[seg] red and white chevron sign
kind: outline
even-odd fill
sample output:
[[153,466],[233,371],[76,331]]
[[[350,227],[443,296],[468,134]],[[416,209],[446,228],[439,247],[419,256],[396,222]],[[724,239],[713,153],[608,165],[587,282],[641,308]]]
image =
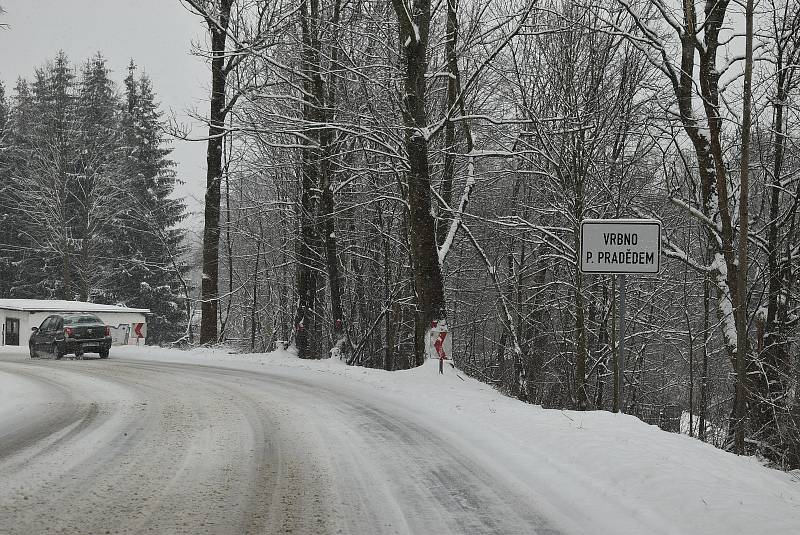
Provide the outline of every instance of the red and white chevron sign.
[[136,323],[135,322],[133,331],[136,338],[146,338],[146,323]]
[[452,336],[445,320],[439,320],[437,321],[432,321],[427,347],[427,354],[428,358],[441,359],[441,358],[448,359],[452,358]]
[[435,337],[434,346],[435,350],[439,358],[447,358],[445,351],[444,344],[447,339],[448,333],[448,332],[444,331],[440,332],[436,338]]

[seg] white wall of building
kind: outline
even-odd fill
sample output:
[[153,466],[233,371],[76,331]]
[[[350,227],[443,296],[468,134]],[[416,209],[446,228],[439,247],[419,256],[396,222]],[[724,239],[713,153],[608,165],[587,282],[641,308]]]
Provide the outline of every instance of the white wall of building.
[[[5,326],[6,318],[16,318],[20,320],[20,337],[19,344],[21,348],[27,348],[33,326],[38,328],[48,316],[59,313],[52,311],[38,311],[34,312],[0,309],[0,324],[1,328],[0,345],[5,345]],[[146,322],[145,313],[129,312],[115,312],[104,311],[100,312],[89,312],[99,317],[108,326],[122,330],[126,327],[130,335],[126,338],[129,345],[137,345],[137,340],[133,333],[133,325]],[[115,335],[115,345],[125,339]],[[145,340],[139,340],[139,344],[143,345]]]

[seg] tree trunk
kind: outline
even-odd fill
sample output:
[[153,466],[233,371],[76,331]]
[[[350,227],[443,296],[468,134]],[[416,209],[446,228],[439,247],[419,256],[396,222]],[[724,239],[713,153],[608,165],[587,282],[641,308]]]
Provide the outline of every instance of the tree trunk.
[[[457,18],[458,0],[447,0],[447,11],[445,52],[448,74],[446,100],[446,109],[451,110],[457,105],[458,93],[458,65],[456,51],[458,36],[458,22]],[[452,201],[455,165],[454,145],[455,139],[455,122],[448,119],[444,128],[444,164],[442,177],[441,198],[451,207]],[[441,216],[438,221],[437,228],[438,245],[443,244],[448,233],[448,223],[450,218],[446,216]]]
[[317,274],[315,252],[318,241],[318,234],[314,219],[316,200],[313,190],[317,184],[316,171],[310,155],[310,149],[302,149],[303,155],[303,160],[301,168],[301,196],[299,209],[300,229],[300,235],[297,244],[296,286],[298,297],[297,306],[294,320],[295,336],[295,344],[299,357],[304,358],[308,357],[310,352],[308,334],[314,332],[316,294],[317,290]]
[[252,295],[251,320],[250,347],[251,351],[255,350],[256,329],[257,319],[259,267],[259,263],[261,254],[261,245],[263,237],[263,226],[260,219],[259,222],[259,238],[257,242],[256,256],[252,284]]
[[[730,331],[725,323],[731,321],[724,306],[720,306],[726,348],[737,373],[737,393],[732,414],[737,429],[739,407],[745,404],[744,372],[739,373],[739,360],[743,363],[746,356],[747,333],[746,308],[746,260],[747,234],[740,233],[747,230],[746,205],[744,221],[740,219],[739,256],[745,255],[743,263],[736,258],[726,170],[722,145],[722,121],[719,111],[719,74],[716,63],[719,44],[719,33],[722,28],[729,0],[706,3],[703,30],[704,47],[699,53],[699,83],[704,113],[708,127],[706,133],[700,129],[692,102],[695,81],[693,77],[697,35],[697,19],[694,2],[684,0],[683,7],[685,30],[681,36],[681,72],[672,79],[679,106],[683,126],[695,149],[701,181],[703,213],[714,221],[718,215],[720,224],[719,241],[713,230],[708,229],[708,243],[713,253],[722,254],[724,266],[715,258],[720,303],[730,302],[736,338],[727,335]],[[747,204],[746,179],[743,175],[743,205]],[[717,213],[712,212],[714,192],[716,195]],[[735,440],[743,445],[743,436]]]
[[90,282],[91,263],[90,244],[90,239],[88,236],[88,229],[84,238],[83,237],[79,263],[80,291],[79,300],[85,302],[89,301],[91,283]]
[[218,277],[220,224],[220,212],[223,138],[226,109],[226,81],[225,56],[227,35],[231,6],[234,0],[218,0],[218,18],[212,19],[206,17],[211,37],[212,53],[211,65],[212,73],[212,83],[210,105],[206,187],[204,211],[205,217],[203,235],[203,264],[201,290],[201,321],[200,344],[216,343],[218,336]]
[[781,178],[783,169],[786,140],[784,115],[789,90],[792,84],[792,66],[796,60],[797,48],[791,48],[786,58],[786,43],[782,37],[776,40],[776,97],[773,105],[774,157],[769,197],[768,250],[768,296],[767,313],[763,330],[763,340],[759,339],[758,365],[753,368],[763,372],[754,375],[752,383],[754,392],[753,429],[768,431],[758,439],[773,443],[782,441],[777,435],[777,424],[774,417],[774,404],[785,405],[786,381],[791,377],[789,343],[784,333],[785,323],[781,320],[786,314],[786,303],[779,297],[787,293],[786,287],[787,283],[784,264],[778,262],[780,248],[778,234],[781,219],[780,208]]
[[[346,358],[350,352],[351,346],[347,337],[342,302],[342,289],[337,240],[335,229],[334,170],[334,147],[335,137],[333,128],[326,126],[320,132],[321,157],[320,166],[320,188],[322,192],[321,202],[323,227],[326,255],[326,263],[331,303],[335,347],[341,356]],[[328,80],[327,92],[321,74],[321,66],[319,48],[314,53],[315,86],[316,100],[320,107],[323,123],[328,126],[334,119],[333,115],[337,92],[335,79]],[[334,41],[337,39],[341,2],[337,0],[334,5],[334,13],[331,21]],[[333,43],[331,53],[331,62],[335,69],[338,61],[338,43]]]
[[62,282],[63,286],[62,291],[62,298],[65,300],[72,300],[71,287],[71,277],[70,254],[69,238],[65,239],[64,247],[62,271]]
[[583,286],[583,275],[579,268],[580,260],[577,256],[580,250],[580,223],[583,217],[583,203],[582,182],[576,179],[576,197],[574,219],[575,223],[574,232],[574,248],[576,252],[575,275],[575,300],[576,312],[575,316],[576,344],[575,356],[576,360],[575,375],[575,402],[577,410],[586,410],[588,401],[586,389],[586,367],[587,353],[586,330],[584,311]]
[[[318,148],[311,146],[307,146],[302,149],[301,178],[301,194],[299,211],[300,227],[300,235],[297,245],[297,263],[296,286],[298,298],[294,324],[295,330],[295,343],[300,359],[317,355],[316,348],[309,348],[309,336],[314,337],[316,322],[315,311],[316,303],[318,262],[316,253],[319,248],[319,235],[316,217],[318,198],[316,190],[320,183],[318,168]],[[304,80],[303,120],[312,128],[306,127],[306,133],[313,140],[319,141],[315,125],[324,119],[320,116],[324,102],[317,101],[319,77],[319,67],[315,67],[315,56],[318,52],[319,43],[316,38],[317,19],[319,7],[318,0],[311,0],[311,7],[309,12],[308,0],[302,0],[300,7],[300,17],[303,47],[302,53]]]
[[746,49],[743,103],[741,160],[740,172],[739,229],[737,286],[738,304],[736,311],[738,321],[736,371],[737,378],[736,391],[736,415],[737,425],[735,437],[736,450],[740,454],[745,454],[746,396],[746,360],[748,352],[747,307],[748,220],[749,176],[749,162],[751,107],[751,90],[753,58],[753,0],[747,0],[746,15]]
[[446,307],[442,274],[439,263],[435,232],[435,222],[431,212],[430,176],[429,172],[426,97],[427,52],[431,12],[430,0],[414,0],[410,13],[403,0],[392,0],[399,22],[404,78],[403,115],[405,130],[405,143],[409,167],[407,177],[410,212],[410,236],[412,263],[416,295],[415,334],[415,365],[424,364],[426,341],[432,322],[446,318]]
[[231,217],[230,194],[230,181],[227,179],[228,173],[227,169],[230,161],[228,158],[223,167],[226,177],[225,183],[226,185],[225,197],[226,207],[226,218],[225,222],[226,228],[225,252],[227,261],[228,289],[226,310],[224,314],[219,310],[219,326],[218,342],[224,342],[226,338],[228,324],[231,314],[231,308],[233,303],[234,287],[234,269],[233,246],[231,232]]
[[706,432],[708,393],[708,347],[711,342],[710,331],[709,311],[710,307],[710,292],[708,276],[706,275],[703,280],[703,308],[704,312],[703,321],[703,345],[702,368],[702,373],[700,385],[700,405],[698,413],[699,422],[698,437],[701,441],[707,441]]
[[689,420],[689,436],[694,437],[694,418],[695,420],[694,409],[694,341],[692,329],[692,318],[689,312],[689,308],[687,296],[686,280],[684,280],[684,310],[687,328],[688,360],[689,373],[688,382],[688,398]]
[[395,323],[400,315],[396,313],[395,306],[391,289],[391,249],[389,237],[391,229],[390,220],[384,223],[382,206],[379,206],[377,214],[378,219],[377,226],[382,230],[383,268],[383,301],[386,308],[385,321],[385,350],[383,366],[383,370],[390,371],[394,369],[394,351],[396,343],[397,334],[397,329]]

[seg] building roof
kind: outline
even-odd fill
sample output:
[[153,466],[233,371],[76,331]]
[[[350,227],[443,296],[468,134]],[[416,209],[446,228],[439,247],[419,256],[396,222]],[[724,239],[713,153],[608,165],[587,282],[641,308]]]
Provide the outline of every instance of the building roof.
[[13,299],[0,299],[0,309],[20,311],[37,312],[66,312],[111,313],[115,312],[120,313],[150,313],[149,309],[131,308],[113,305],[90,303],[77,301],[55,300]]

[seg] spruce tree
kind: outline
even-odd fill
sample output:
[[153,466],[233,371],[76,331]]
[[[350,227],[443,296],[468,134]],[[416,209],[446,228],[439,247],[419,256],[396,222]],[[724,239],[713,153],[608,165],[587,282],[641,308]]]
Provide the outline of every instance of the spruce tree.
[[26,249],[27,241],[22,232],[18,198],[19,188],[17,179],[25,161],[23,148],[26,140],[30,138],[31,129],[30,125],[32,101],[29,85],[24,79],[18,78],[14,90],[13,105],[9,106],[4,127],[2,160],[0,174],[0,225],[0,291],[3,297],[18,297],[20,293],[20,265],[23,258],[31,253]]
[[12,176],[15,190],[15,216],[19,225],[19,246],[21,250],[17,282],[14,291],[17,297],[74,299],[76,243],[72,228],[79,215],[71,192],[75,190],[77,125],[75,103],[75,76],[65,54],[61,51],[54,61],[38,71],[31,91],[27,92],[27,84],[18,84],[14,157]]
[[9,112],[8,105],[5,94],[5,89],[4,84],[0,80],[0,147],[5,147],[5,141],[6,127],[8,123],[8,114]]
[[152,314],[148,319],[148,342],[173,340],[180,335],[187,320],[188,303],[185,298],[188,291],[186,276],[188,269],[183,260],[183,232],[175,227],[185,216],[185,203],[171,197],[176,181],[173,162],[169,159],[172,149],[168,147],[161,114],[149,77],[142,75],[136,79],[136,66],[131,61],[125,83],[125,104],[121,123],[126,157],[124,161],[128,204],[122,213],[126,223],[121,225],[118,242],[127,258],[134,259],[121,278],[118,286],[120,297],[127,305],[149,308]]
[[11,137],[9,121],[9,106],[6,98],[4,85],[0,81],[0,298],[6,298],[10,296],[11,288],[15,277],[14,260],[17,252],[12,246],[15,241],[13,225],[14,220],[11,216],[12,205],[8,202],[12,193],[11,180],[10,158],[11,146]]
[[120,274],[125,270],[125,257],[116,257],[113,253],[113,229],[118,226],[119,212],[126,204],[127,188],[125,184],[121,129],[119,122],[119,107],[114,85],[110,78],[105,59],[99,54],[87,61],[83,68],[76,108],[79,128],[77,139],[76,164],[73,188],[69,191],[78,216],[73,223],[73,231],[78,251],[76,258],[77,287],[80,300],[87,301],[108,302],[113,297]]
[[158,104],[149,78],[138,75],[132,62],[121,95],[117,92],[104,58],[99,54],[84,63],[78,80],[65,55],[61,52],[53,61],[37,71],[32,85],[19,79],[13,105],[8,107],[0,86],[0,191],[0,297],[76,299],[149,308],[148,343],[174,340],[183,333],[189,314],[187,268],[183,259],[183,231],[175,226],[186,216],[183,202],[172,198],[176,178]]

